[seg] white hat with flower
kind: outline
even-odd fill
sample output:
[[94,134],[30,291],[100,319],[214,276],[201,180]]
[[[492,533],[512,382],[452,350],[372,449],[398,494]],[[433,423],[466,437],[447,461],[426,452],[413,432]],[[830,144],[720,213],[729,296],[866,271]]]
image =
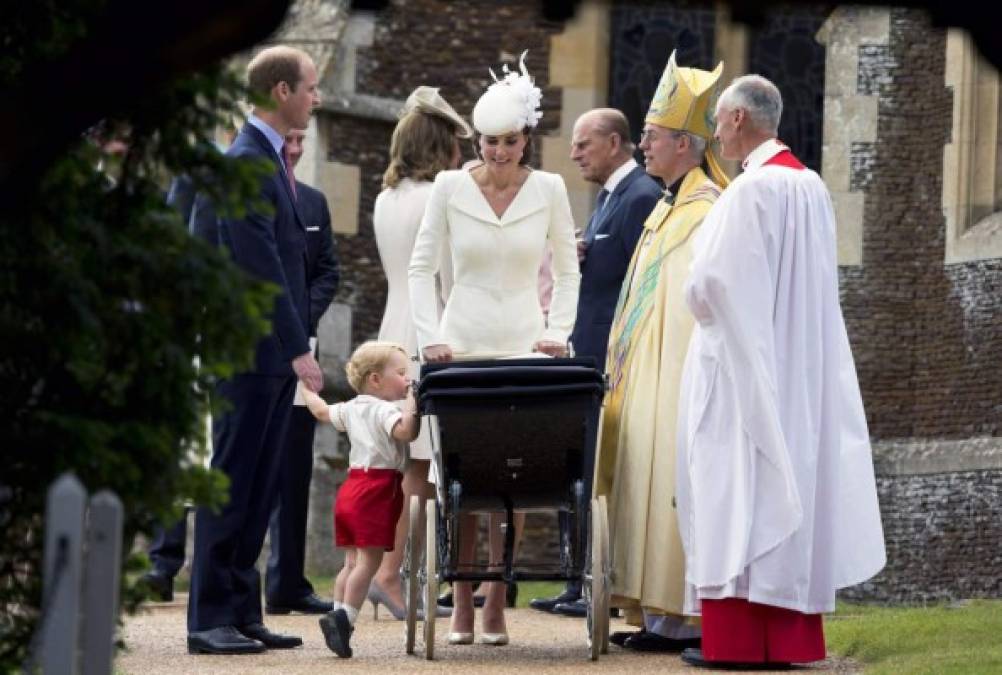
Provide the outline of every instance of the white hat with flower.
[[472,113],[473,126],[480,134],[490,136],[499,136],[514,132],[519,132],[537,125],[543,114],[539,109],[542,94],[527,70],[524,63],[528,49],[521,54],[518,73],[510,71],[506,63],[502,68],[503,77],[499,80],[492,70],[489,70],[494,81],[476,103]]

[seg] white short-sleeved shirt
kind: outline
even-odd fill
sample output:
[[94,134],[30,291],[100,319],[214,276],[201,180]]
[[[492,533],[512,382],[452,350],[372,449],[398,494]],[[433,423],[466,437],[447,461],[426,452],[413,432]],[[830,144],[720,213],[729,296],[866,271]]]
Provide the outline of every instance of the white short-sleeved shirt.
[[337,430],[348,433],[350,445],[349,464],[351,468],[368,468],[391,469],[402,471],[406,462],[407,443],[392,438],[393,427],[402,417],[402,412],[394,403],[369,395],[362,394],[349,401],[329,406],[331,422]]

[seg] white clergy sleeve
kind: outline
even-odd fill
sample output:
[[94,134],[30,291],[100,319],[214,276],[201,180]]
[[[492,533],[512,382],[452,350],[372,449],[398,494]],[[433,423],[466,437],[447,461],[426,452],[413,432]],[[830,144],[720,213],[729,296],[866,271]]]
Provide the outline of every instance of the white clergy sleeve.
[[544,330],[542,339],[564,344],[568,339],[575,322],[580,282],[580,273],[574,231],[574,224],[564,181],[559,175],[554,174],[551,197],[550,222],[547,236],[552,252],[553,293],[548,318],[548,327]]
[[[769,518],[753,518],[750,512],[739,535],[748,542],[743,565],[763,555],[791,536],[802,523],[803,510],[780,420],[774,353],[773,302],[775,291],[767,244],[774,228],[768,214],[776,211],[776,204],[766,204],[762,190],[747,176],[741,176],[723,194],[704,221],[686,288],[686,301],[702,328],[703,356],[718,364],[724,381],[733,389],[733,406],[740,422],[734,433],[745,434],[765,463],[756,463],[755,513],[769,512]],[[703,436],[697,429],[690,455],[700,461],[714,454],[713,448],[699,446],[712,443],[710,435]],[[742,564],[738,562],[713,582],[719,583],[740,573]],[[715,487],[697,480],[693,490],[712,491]],[[709,402],[725,393],[716,389],[716,381]]]
[[444,344],[439,332],[439,317],[436,282],[436,275],[439,271],[443,247],[448,242],[447,202],[449,197],[445,178],[450,172],[440,172],[436,177],[416,238],[408,270],[409,292],[419,351],[430,345]]

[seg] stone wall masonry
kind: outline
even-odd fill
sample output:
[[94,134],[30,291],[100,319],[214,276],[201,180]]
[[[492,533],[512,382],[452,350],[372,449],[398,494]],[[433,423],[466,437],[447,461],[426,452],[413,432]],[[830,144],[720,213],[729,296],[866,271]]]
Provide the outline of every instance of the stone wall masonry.
[[901,603],[919,603],[981,597],[1002,598],[1002,545],[1002,470],[981,471],[878,477],[877,481],[887,550],[888,563],[884,570],[868,582],[844,590],[839,594],[843,599]]
[[863,266],[841,268],[842,301],[875,448],[875,463],[888,557],[886,569],[867,583],[842,591],[842,598],[894,602],[919,602],[1002,595],[1002,440],[1002,263],[999,259],[944,265],[945,240],[942,159],[952,120],[952,92],[944,86],[945,31],[931,27],[923,11],[892,8],[889,49],[860,49],[859,88],[879,94],[878,140],[872,148],[856,148],[856,181],[866,193],[863,235]]
[[842,301],[862,387],[871,434],[877,439],[910,438],[954,439],[1002,435],[1002,261],[996,259],[944,266],[945,220],[941,204],[943,147],[948,139],[951,121],[951,93],[944,85],[945,31],[931,27],[925,14],[916,10],[892,9],[890,52],[880,49],[861,50],[859,86],[879,93],[879,131],[874,149],[858,148],[857,179],[865,194],[863,267],[842,269]]

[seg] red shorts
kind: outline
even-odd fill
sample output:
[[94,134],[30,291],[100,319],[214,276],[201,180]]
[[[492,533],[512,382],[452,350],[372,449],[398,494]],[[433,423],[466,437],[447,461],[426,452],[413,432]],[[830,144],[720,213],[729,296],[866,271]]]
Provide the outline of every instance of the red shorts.
[[334,508],[335,542],[338,547],[382,548],[388,551],[393,550],[396,527],[403,505],[402,474],[394,469],[374,469],[349,469],[347,480],[340,486],[336,496]]
[[768,662],[805,663],[825,659],[826,653],[821,614],[806,614],[782,608],[760,604],[737,598],[727,598],[717,600],[701,599],[702,615],[702,657],[712,661],[757,663]]

